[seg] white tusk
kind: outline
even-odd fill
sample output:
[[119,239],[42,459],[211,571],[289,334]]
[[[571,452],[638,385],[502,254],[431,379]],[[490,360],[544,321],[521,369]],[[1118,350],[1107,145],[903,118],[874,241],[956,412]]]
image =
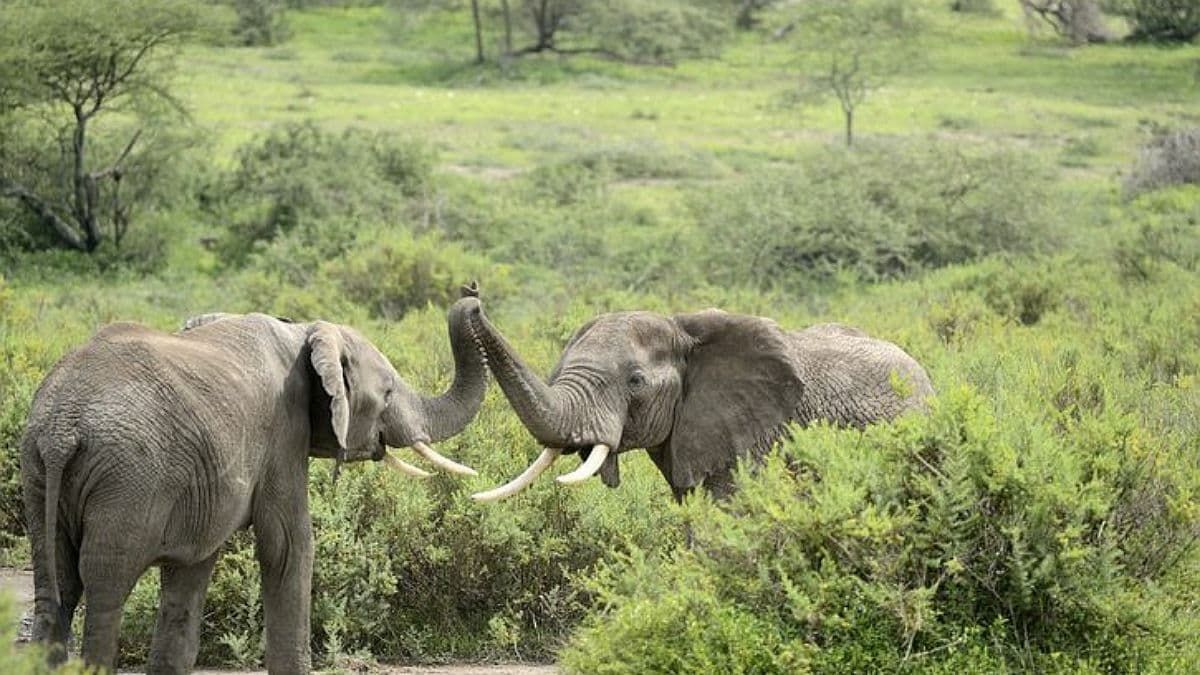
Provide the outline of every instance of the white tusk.
[[599,471],[610,451],[609,445],[601,444],[597,444],[593,448],[586,461],[581,464],[578,468],[571,472],[560,476],[555,480],[562,484],[573,484],[581,482],[592,476]]
[[426,443],[418,441],[411,445],[416,452],[442,470],[452,473],[463,475],[473,476],[478,475],[476,471],[469,467],[458,463],[445,457],[438,453]]
[[409,476],[420,478],[429,478],[432,474],[408,463],[403,461],[388,451],[384,455],[383,460],[387,466]]
[[555,461],[561,453],[560,449],[545,448],[542,452],[528,468],[516,478],[506,484],[488,491],[473,494],[471,498],[477,501],[486,502],[506,498],[520,491],[529,485]]

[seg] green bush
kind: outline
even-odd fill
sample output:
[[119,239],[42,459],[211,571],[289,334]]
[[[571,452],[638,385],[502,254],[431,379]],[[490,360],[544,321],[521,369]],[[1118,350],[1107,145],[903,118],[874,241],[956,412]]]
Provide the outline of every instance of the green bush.
[[233,28],[233,35],[240,44],[247,46],[270,46],[279,44],[290,37],[282,0],[233,0],[232,4],[237,16],[236,22]]
[[420,199],[426,192],[433,164],[433,154],[422,144],[398,140],[386,134],[347,129],[340,133],[326,131],[311,123],[286,124],[267,132],[240,149],[235,169],[212,183],[201,194],[202,203],[228,230],[217,249],[221,259],[238,265],[265,242],[271,241],[280,234],[300,230],[310,243],[322,239],[324,231],[344,232],[360,223],[391,223],[408,219],[421,209]]
[[326,278],[350,301],[366,308],[373,317],[395,320],[410,310],[431,304],[438,307],[447,307],[460,297],[459,286],[472,279],[485,279],[485,291],[490,302],[503,299],[513,289],[508,267],[493,263],[485,257],[465,252],[457,245],[430,234],[417,236],[398,230],[380,230],[360,236],[356,244],[339,257],[324,263],[321,268]]
[[1192,0],[1117,0],[1114,9],[1128,19],[1131,24],[1130,39],[1139,41],[1190,42],[1200,33],[1200,7]]
[[747,283],[760,289],[798,286],[847,274],[853,279],[872,281],[906,276],[920,270],[967,262],[998,253],[1028,253],[1050,247],[1054,235],[1047,226],[1048,181],[1042,167],[1028,157],[1008,151],[958,147],[934,142],[919,145],[892,143],[861,147],[853,151],[830,149],[807,160],[801,169],[774,168],[751,173],[747,178],[722,188],[695,194],[692,202],[694,215],[708,242],[708,265],[719,283]]
[[578,21],[589,38],[616,57],[633,62],[657,64],[672,64],[681,59],[717,55],[732,33],[731,26],[717,13],[700,6],[668,0],[611,0],[603,3],[586,3]]
[[[944,391],[931,413],[859,432],[819,428],[802,430],[755,475],[741,475],[741,490],[724,505],[693,498],[684,510],[696,545],[665,559],[634,553],[609,564],[588,584],[601,604],[561,657],[567,672],[682,672],[681,659],[717,648],[724,672],[882,672],[946,672],[966,654],[973,669],[1140,672],[1168,652],[1190,649],[1186,631],[1154,624],[1137,596],[1143,579],[1151,583],[1194,549],[1200,526],[1195,477],[1176,460],[1162,461],[1167,448],[1138,428],[1127,415],[1107,408],[1064,419],[1058,412],[997,418],[993,403],[967,388]],[[1143,638],[1149,630],[1172,636],[1167,646]],[[751,631],[756,639],[727,639]]]
[[1120,242],[1114,251],[1114,257],[1123,277],[1132,280],[1145,281],[1160,274],[1164,265],[1174,265],[1189,271],[1200,271],[1200,187],[1190,187],[1147,195],[1134,202],[1129,215],[1137,227],[1136,234]]
[[952,11],[964,13],[987,15],[995,15],[1000,13],[993,0],[952,0],[950,7]]

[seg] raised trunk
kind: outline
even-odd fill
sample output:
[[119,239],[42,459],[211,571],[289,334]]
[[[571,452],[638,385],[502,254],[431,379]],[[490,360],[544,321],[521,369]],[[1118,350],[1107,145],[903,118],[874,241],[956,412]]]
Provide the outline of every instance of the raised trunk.
[[569,407],[563,395],[542,381],[523,361],[502,335],[495,329],[487,318],[479,311],[471,315],[471,324],[474,333],[485,353],[494,376],[522,422],[538,441],[550,447],[560,448],[577,443],[579,439],[571,439],[569,424],[571,416],[566,414]]
[[458,434],[475,417],[482,403],[487,381],[487,372],[470,324],[468,315],[480,307],[477,298],[463,298],[450,309],[448,320],[450,341],[455,363],[455,374],[453,382],[447,391],[439,396],[431,398],[421,397],[428,426],[429,441],[436,442]]

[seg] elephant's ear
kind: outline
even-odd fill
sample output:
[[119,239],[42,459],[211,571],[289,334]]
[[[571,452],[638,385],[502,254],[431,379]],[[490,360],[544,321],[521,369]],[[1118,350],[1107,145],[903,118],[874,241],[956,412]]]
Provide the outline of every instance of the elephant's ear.
[[310,360],[325,392],[330,398],[331,426],[340,447],[346,450],[350,413],[345,368],[343,362],[343,342],[340,332],[335,325],[325,322],[315,322],[308,335],[307,341],[311,351]]
[[786,429],[786,424],[796,416],[804,388],[787,335],[771,320],[713,310],[677,316],[675,322],[694,342],[686,359],[683,389],[671,437],[651,455],[677,493],[699,486],[707,476],[732,467],[741,456],[764,454]]

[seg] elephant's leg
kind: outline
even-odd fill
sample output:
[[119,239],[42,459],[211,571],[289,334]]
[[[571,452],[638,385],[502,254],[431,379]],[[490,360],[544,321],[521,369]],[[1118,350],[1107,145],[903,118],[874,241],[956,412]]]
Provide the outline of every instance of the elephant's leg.
[[733,468],[715,471],[704,479],[703,486],[709,493],[713,497],[714,501],[720,502],[727,501],[730,496],[736,491],[736,484],[733,473]]
[[266,637],[266,667],[270,674],[304,674],[310,672],[311,664],[309,639],[310,625],[311,582],[313,559],[313,535],[307,505],[306,484],[298,487],[300,496],[295,503],[277,509],[267,504],[255,518],[256,552],[260,563]]
[[200,626],[205,595],[218,554],[209,558],[193,565],[164,564],[161,568],[161,590],[159,607],[146,675],[164,673],[190,673],[198,654]]
[[61,533],[57,545],[57,573],[60,596],[58,603],[51,597],[50,584],[51,571],[40,565],[34,565],[35,611],[32,636],[35,641],[52,643],[50,659],[55,663],[65,660],[70,644],[72,620],[82,592],[82,586],[78,571],[78,552]]
[[[125,533],[114,529],[94,528],[91,536],[86,534],[80,551],[80,575],[86,595],[86,604],[82,656],[89,665],[105,667],[115,671],[123,604],[146,566],[144,555],[137,552],[146,548],[136,532]],[[105,518],[98,518],[93,521],[105,522]],[[118,519],[107,522],[122,522]]]

